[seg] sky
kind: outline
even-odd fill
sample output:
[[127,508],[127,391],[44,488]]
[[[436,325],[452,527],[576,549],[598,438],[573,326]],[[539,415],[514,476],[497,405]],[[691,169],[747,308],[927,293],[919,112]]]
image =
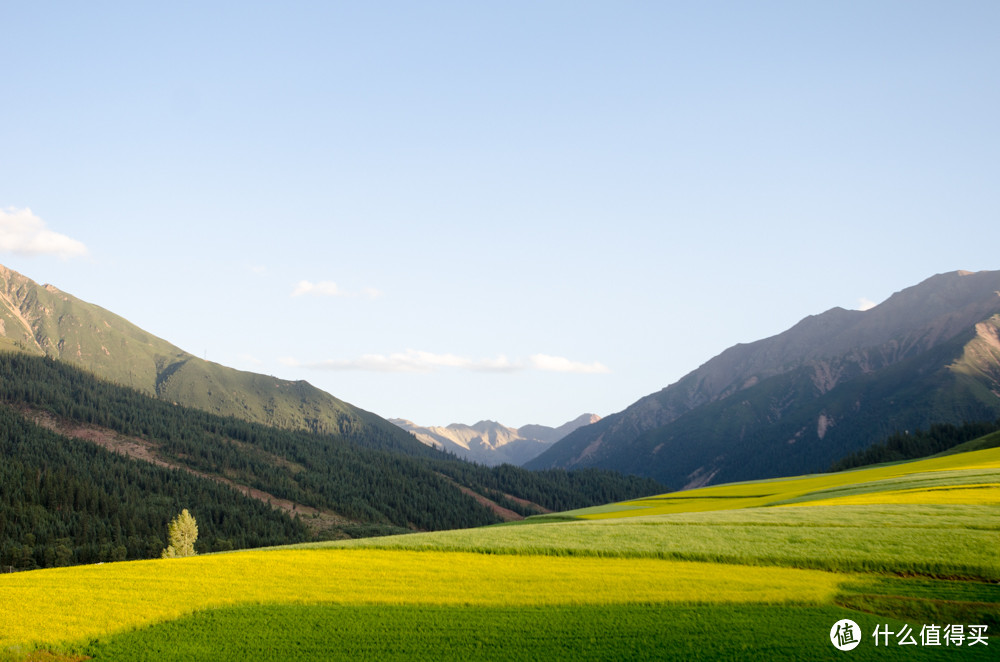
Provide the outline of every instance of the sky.
[[865,309],[939,272],[1000,268],[1000,4],[994,1],[682,2],[507,1],[503,2],[0,2],[0,264],[106,308],[195,355],[236,368],[309,382],[363,409],[428,425],[496,420],[509,426],[561,424],[585,412],[608,415],[676,381],[731,345],[766,338],[829,308]]

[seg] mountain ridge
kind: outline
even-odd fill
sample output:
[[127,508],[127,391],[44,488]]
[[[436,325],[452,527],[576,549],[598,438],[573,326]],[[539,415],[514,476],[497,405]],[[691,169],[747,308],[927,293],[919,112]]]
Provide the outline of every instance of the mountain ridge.
[[382,418],[343,401],[303,380],[291,381],[226,367],[197,357],[145,331],[115,313],[67,293],[50,284],[41,285],[23,275],[0,264],[0,348],[63,360],[107,380],[168,401],[215,414],[283,428],[350,435],[369,428],[399,449],[421,454],[423,445]]
[[557,441],[578,428],[600,420],[599,416],[587,413],[580,416],[556,428],[542,425],[530,424],[516,429],[491,420],[483,420],[471,425],[453,423],[446,426],[422,426],[405,419],[388,419],[394,424],[412,433],[418,440],[427,445],[451,453],[468,460],[492,466],[506,463],[520,465],[536,456]]
[[[885,412],[886,419],[910,426],[953,421],[965,415],[995,416],[1000,406],[1000,271],[940,273],[897,293],[868,311],[849,311],[838,307],[805,318],[778,335],[728,348],[676,382],[589,427],[578,430],[526,464],[526,468],[599,466],[656,477],[677,488],[750,477],[728,466],[735,461],[724,449],[746,443],[747,435],[765,437],[766,426],[774,426],[791,412],[804,421],[808,408],[814,430],[802,425],[786,432],[795,443],[805,440],[830,445],[838,437],[844,453],[859,449],[865,434],[858,412],[851,414],[838,404],[836,417],[820,405],[841,398],[863,398],[859,385],[871,383],[872,390],[883,376],[912,403],[920,401],[928,411]],[[725,430],[734,439],[727,445],[715,438],[726,427],[725,422],[704,419],[708,410],[741,421],[741,427]],[[779,459],[774,462],[785,472],[814,470],[804,461],[784,467]],[[921,366],[905,377],[904,370],[889,370],[908,361]],[[893,433],[868,423],[868,437]],[[878,409],[878,403],[857,401],[856,409]],[[669,451],[685,458],[666,460],[656,454]],[[772,449],[778,455],[796,455],[799,449]],[[710,446],[716,455],[698,457],[698,445],[706,455]],[[846,436],[843,428],[854,418],[853,430]],[[887,382],[876,389],[892,395]],[[942,416],[943,420],[924,420],[931,413]],[[946,394],[964,394],[965,402]],[[815,462],[824,454],[817,449]],[[917,360],[922,356],[937,363]]]

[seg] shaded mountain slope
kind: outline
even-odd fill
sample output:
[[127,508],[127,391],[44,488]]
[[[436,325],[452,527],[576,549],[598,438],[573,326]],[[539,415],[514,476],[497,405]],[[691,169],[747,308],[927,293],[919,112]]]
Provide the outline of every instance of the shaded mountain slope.
[[928,427],[931,423],[995,419],[1000,410],[1000,272],[955,272],[936,276],[896,294],[867,312],[836,309],[806,319],[779,335],[726,350],[674,384],[593,425],[579,429],[528,464],[529,468],[599,466],[657,478],[674,488],[819,470],[838,458],[904,428]]

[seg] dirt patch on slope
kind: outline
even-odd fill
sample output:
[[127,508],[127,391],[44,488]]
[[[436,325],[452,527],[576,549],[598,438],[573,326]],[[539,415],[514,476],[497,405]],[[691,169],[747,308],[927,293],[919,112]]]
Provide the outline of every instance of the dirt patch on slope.
[[503,507],[481,494],[467,487],[455,483],[456,487],[463,493],[473,498],[481,505],[489,509],[499,516],[504,521],[518,521],[524,519],[523,516],[509,509]]
[[510,494],[504,493],[504,496],[509,499],[524,506],[532,508],[537,510],[544,514],[555,512],[551,510],[541,506],[538,504],[525,499],[514,496]]
[[[497,515],[504,521],[519,521],[525,519],[522,515],[500,505],[486,496],[458,483],[444,474],[438,473],[437,475],[446,480],[460,490],[462,493],[472,497],[481,505],[489,509]],[[552,511],[544,508],[533,502],[510,495],[505,493],[504,496],[522,505],[536,509],[544,513],[551,513]]]
[[159,452],[160,444],[154,441],[127,436],[106,428],[58,418],[48,412],[22,407],[18,410],[27,418],[36,424],[60,435],[93,443],[111,451],[133,459],[149,462],[161,467],[184,471],[190,474],[222,484],[240,492],[246,496],[265,503],[292,516],[298,514],[302,521],[315,535],[341,525],[357,523],[332,511],[318,509],[278,497],[262,490],[239,483],[230,478],[199,471],[163,457]]

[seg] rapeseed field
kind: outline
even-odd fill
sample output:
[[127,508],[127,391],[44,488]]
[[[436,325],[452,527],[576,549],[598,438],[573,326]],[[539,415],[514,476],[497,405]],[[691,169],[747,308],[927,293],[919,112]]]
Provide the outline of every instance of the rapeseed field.
[[713,486],[563,513],[583,519],[624,518],[650,515],[721,510],[770,506],[793,500],[803,501],[812,498],[823,498],[826,493],[846,488],[857,489],[859,485],[869,485],[874,492],[886,481],[903,479],[914,480],[920,477],[930,481],[944,473],[950,474],[946,479],[951,484],[955,477],[967,474],[994,476],[993,484],[1000,475],[1000,448],[982,450],[833,473]]
[[331,549],[323,550],[250,551],[177,559],[142,561],[45,570],[0,576],[0,613],[4,614],[0,650],[80,641],[176,618],[203,609],[249,604],[289,604],[502,606],[691,603],[775,603],[822,604],[828,602],[848,577],[822,571],[659,560],[655,559],[488,555],[463,552],[431,552]]

